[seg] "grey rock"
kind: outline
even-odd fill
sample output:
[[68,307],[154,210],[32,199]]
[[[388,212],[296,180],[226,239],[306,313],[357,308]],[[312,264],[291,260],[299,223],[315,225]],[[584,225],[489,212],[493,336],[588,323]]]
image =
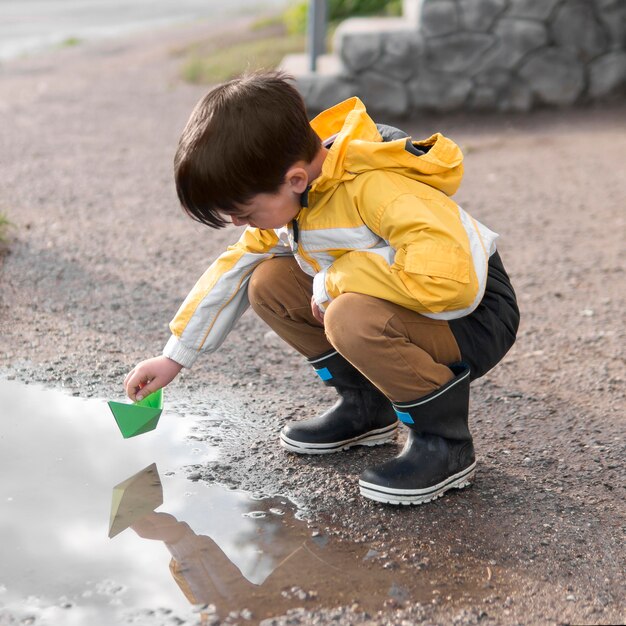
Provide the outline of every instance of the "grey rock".
[[459,33],[457,34],[434,38],[426,41],[425,60],[430,70],[453,73],[464,72],[476,66],[484,53],[497,41],[493,35],[476,33]]
[[377,32],[376,28],[341,33],[337,40],[344,77],[318,76],[302,78],[299,86],[311,109],[319,110],[357,93],[367,101],[370,108],[397,114],[408,112],[411,107],[447,111],[464,106],[479,110],[526,111],[536,104],[567,105],[587,96],[591,99],[617,95],[626,89],[626,0],[416,0],[415,15],[420,14],[419,30]]
[[510,0],[510,5],[506,14],[510,17],[515,17],[527,19],[544,20],[548,19],[559,0]]
[[464,29],[475,31],[488,31],[494,23],[497,16],[503,12],[507,5],[506,0],[458,0],[460,12],[461,24]]
[[409,97],[403,82],[374,73],[370,72],[366,72],[359,77],[359,86],[357,92],[365,104],[367,108],[376,111],[384,111],[396,115],[401,115],[407,113],[409,106]]
[[614,49],[621,48],[626,48],[626,2],[623,0],[598,0],[598,6],[601,23],[608,34],[610,47]]
[[507,112],[527,112],[533,107],[534,99],[533,94],[530,87],[526,81],[518,77],[513,77],[507,86],[501,92],[497,107],[500,111]]
[[418,109],[429,109],[443,111],[449,111],[460,108],[466,101],[472,89],[472,81],[466,77],[428,72],[420,73],[418,78],[409,82],[409,89],[412,105]]
[[513,69],[530,53],[546,45],[548,38],[547,30],[544,25],[538,22],[527,20],[520,20],[509,18],[500,19],[493,33],[497,36],[497,44],[487,52],[480,66],[481,70],[493,68]]
[[592,4],[587,0],[570,0],[557,9],[554,19],[551,24],[552,37],[558,46],[573,50],[580,60],[587,61],[592,59],[603,53],[607,46],[606,35],[603,28],[596,19]]
[[610,53],[599,58],[589,65],[589,95],[593,98],[600,98],[626,91],[626,52],[621,51]]
[[423,54],[423,40],[418,32],[403,32],[399,33],[387,33],[383,38],[382,47],[383,51],[381,56],[373,66],[373,70],[381,74],[399,79],[404,81],[411,77],[417,70],[420,64],[420,60]]
[[315,112],[323,110],[354,95],[357,90],[357,85],[350,77],[342,76],[324,76],[308,75],[297,78],[297,87],[301,94],[307,94],[305,99],[308,109]]
[[341,54],[342,61],[348,68],[357,73],[366,69],[372,66],[380,56],[382,51],[381,42],[381,37],[379,33],[356,33],[346,33],[340,38]]
[[581,94],[584,88],[584,72],[582,64],[578,61],[570,51],[554,48],[548,48],[532,55],[522,66],[519,71],[519,76],[526,80],[533,94],[543,103],[557,105],[565,105],[574,103]]
[[500,90],[507,86],[511,80],[510,76],[510,72],[500,69],[489,69],[480,73],[479,73],[474,76],[474,83],[478,86],[490,86]]
[[467,102],[467,108],[474,110],[489,110],[494,109],[498,101],[498,91],[494,86],[484,85],[482,86],[476,86],[471,92]]
[[504,70],[489,70],[474,76],[474,82],[475,86],[468,101],[468,106],[475,109],[492,110],[511,112],[525,112],[531,110],[534,100],[533,95],[526,81]]
[[456,3],[452,0],[425,0],[423,4],[420,23],[421,30],[424,35],[428,37],[439,36],[449,34],[458,30],[459,26],[459,18]]

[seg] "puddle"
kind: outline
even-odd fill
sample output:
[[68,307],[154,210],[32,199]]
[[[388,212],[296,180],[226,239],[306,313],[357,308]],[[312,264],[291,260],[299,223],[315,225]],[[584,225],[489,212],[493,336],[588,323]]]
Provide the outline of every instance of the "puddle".
[[[287,498],[245,493],[186,479],[186,467],[219,459],[219,450],[193,438],[196,418],[175,415],[165,410],[156,430],[124,441],[105,402],[70,397],[62,393],[0,379],[0,534],[2,547],[0,561],[0,625],[13,624],[102,626],[212,623],[218,615],[232,623],[254,623],[296,607],[327,608],[356,603],[364,610],[377,611],[390,599],[430,602],[434,590],[429,581],[416,579],[416,571],[406,572],[363,544],[338,543],[310,529]],[[221,415],[202,417],[202,432],[228,428]]]

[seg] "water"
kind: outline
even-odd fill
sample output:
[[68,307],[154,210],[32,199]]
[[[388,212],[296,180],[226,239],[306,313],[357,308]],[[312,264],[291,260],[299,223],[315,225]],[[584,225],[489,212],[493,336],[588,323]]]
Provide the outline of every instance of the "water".
[[210,20],[214,23],[227,17],[240,14],[250,15],[264,10],[282,8],[287,0],[236,0],[228,2],[217,0],[0,0],[0,60],[40,51],[73,39],[79,40],[121,35],[141,30],[151,29],[178,22],[188,22],[196,20]]
[[[154,462],[161,473],[168,513],[187,519],[201,533],[210,532],[245,572],[249,548],[240,536],[255,532],[240,514],[249,510],[248,495],[188,481],[181,467],[216,459],[217,451],[188,438],[194,427],[193,420],[164,413],[156,431],[124,441],[105,402],[80,400],[60,393],[8,381],[0,381],[0,455],[2,471],[0,478],[0,534],[2,545],[0,564],[0,613],[37,618],[36,624],[121,624],[128,614],[161,608],[189,614],[190,606],[174,583],[168,569],[169,555],[161,542],[141,541],[130,529],[109,540],[108,535],[113,486]],[[253,578],[254,565],[247,566]]]
[[235,613],[248,623],[284,613],[293,607],[333,607],[358,603],[364,610],[380,610],[387,599],[430,601],[432,590],[429,580],[399,566],[385,568],[379,554],[366,545],[334,541],[312,530],[301,520],[297,507],[285,497],[230,490],[221,485],[190,481],[191,470],[208,463],[220,463],[219,450],[200,440],[204,436],[225,440],[230,418],[215,411],[202,418],[174,414],[167,405],[155,430],[135,438],[123,439],[105,401],[74,398],[61,392],[0,379],[0,625],[19,623],[46,626],[197,624],[202,619]]

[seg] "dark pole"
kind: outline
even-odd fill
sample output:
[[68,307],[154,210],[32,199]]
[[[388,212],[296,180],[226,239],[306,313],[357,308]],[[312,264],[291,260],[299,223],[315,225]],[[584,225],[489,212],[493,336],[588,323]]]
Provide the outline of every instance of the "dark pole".
[[317,68],[317,57],[325,52],[326,26],[326,0],[309,0],[308,23],[308,38],[309,68],[311,72],[316,72]]

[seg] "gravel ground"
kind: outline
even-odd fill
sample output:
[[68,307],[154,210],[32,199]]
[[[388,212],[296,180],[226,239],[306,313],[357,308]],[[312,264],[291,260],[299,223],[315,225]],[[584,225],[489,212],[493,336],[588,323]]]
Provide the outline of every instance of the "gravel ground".
[[[333,399],[306,365],[251,314],[247,314],[221,350],[181,376],[169,389],[172,406],[200,417],[212,406],[230,407],[219,463],[188,469],[205,480],[292,497],[306,509],[312,528],[378,549],[389,567],[400,564],[432,582],[433,598],[389,602],[377,613],[364,613],[350,603],[332,610],[303,608],[271,621],[275,624],[409,624],[417,623],[496,624],[624,623],[624,417],[625,203],[626,105],[623,101],[590,108],[542,111],[526,116],[423,116],[394,122],[420,138],[438,129],[456,139],[466,154],[466,179],[457,197],[462,206],[502,235],[499,248],[517,290],[523,316],[518,342],[500,366],[473,386],[471,418],[480,465],[475,486],[422,507],[394,508],[359,499],[357,477],[364,468],[396,453],[393,445],[318,458],[296,458],[281,451],[276,435],[285,419],[310,417]],[[171,51],[187,41],[215,35],[218,28],[196,27],[79,47],[0,65],[1,169],[0,208],[17,226],[0,278],[0,372],[1,376],[65,387],[72,395],[120,398],[123,375],[136,361],[159,353],[167,335],[167,324],[191,285],[223,247],[238,237],[233,229],[214,232],[190,222],[177,207],[170,168],[177,138],[203,88],[182,84],[177,73],[180,60]],[[452,594],[436,593],[438,586],[452,584]],[[234,34],[244,23],[232,22]]]

